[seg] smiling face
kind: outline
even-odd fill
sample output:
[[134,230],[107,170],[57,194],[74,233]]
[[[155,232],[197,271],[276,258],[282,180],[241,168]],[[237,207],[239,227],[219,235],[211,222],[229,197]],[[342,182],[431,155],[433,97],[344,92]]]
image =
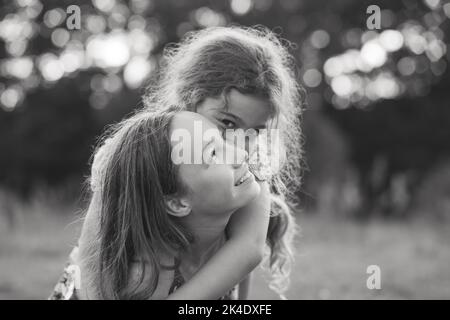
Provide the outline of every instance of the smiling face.
[[[191,142],[182,146],[188,148],[192,150],[185,150],[192,154],[197,150],[202,150],[202,164],[196,164],[182,163],[178,165],[178,176],[186,190],[186,196],[194,213],[213,215],[233,211],[244,206],[258,194],[260,189],[252,174],[248,171],[247,158],[247,153],[241,149],[234,150],[236,158],[235,164],[223,164],[217,159],[223,159],[233,146],[223,140],[216,126],[200,114],[189,112],[180,112],[172,119],[171,132],[182,130],[186,132],[192,137]],[[212,131],[218,132],[212,139],[206,137]],[[199,123],[201,123],[201,135],[197,133]],[[172,141],[172,148],[176,148],[176,142]]]

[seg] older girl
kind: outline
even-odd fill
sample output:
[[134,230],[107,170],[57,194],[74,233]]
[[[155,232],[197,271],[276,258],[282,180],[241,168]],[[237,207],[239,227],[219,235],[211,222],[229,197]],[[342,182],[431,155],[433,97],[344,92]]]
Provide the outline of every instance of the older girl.
[[[262,192],[257,201],[269,196],[272,201],[272,209],[267,238],[270,250],[270,268],[272,272],[271,288],[281,294],[287,290],[292,258],[293,237],[296,227],[288,203],[292,203],[294,192],[300,184],[300,171],[302,160],[300,116],[301,117],[303,95],[294,75],[295,64],[292,57],[276,35],[265,28],[223,27],[206,29],[188,34],[182,42],[165,50],[159,75],[149,87],[145,101],[148,106],[181,105],[187,110],[194,111],[202,114],[223,129],[279,129],[281,134],[280,156],[285,158],[280,169],[276,170],[270,180],[270,196]],[[255,217],[262,212],[261,208],[250,205],[242,210],[250,217]],[[237,248],[229,251],[230,256],[236,257]],[[196,291],[196,286],[192,285],[192,293]],[[231,223],[238,217],[236,214]],[[220,261],[225,262],[227,257]]]

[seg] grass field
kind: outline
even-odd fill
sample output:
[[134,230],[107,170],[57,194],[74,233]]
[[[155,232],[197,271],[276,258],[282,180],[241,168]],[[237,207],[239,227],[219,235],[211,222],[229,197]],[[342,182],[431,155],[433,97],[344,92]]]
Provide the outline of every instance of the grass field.
[[[293,269],[291,288],[286,296],[290,299],[419,299],[442,298],[450,299],[450,226],[445,224],[427,223],[418,221],[404,222],[392,222],[376,221],[361,223],[306,216],[300,216],[298,220],[302,228],[302,235],[298,242],[296,263]],[[77,220],[74,208],[33,204],[19,207],[15,229],[9,230],[0,211],[0,299],[45,299],[51,291],[60,274],[70,249],[76,242],[80,224]],[[259,269],[255,275],[251,298],[258,299],[267,299],[276,298],[263,279],[264,273]],[[369,290],[366,286],[367,275],[366,270],[368,265],[378,265],[381,269],[381,290]]]

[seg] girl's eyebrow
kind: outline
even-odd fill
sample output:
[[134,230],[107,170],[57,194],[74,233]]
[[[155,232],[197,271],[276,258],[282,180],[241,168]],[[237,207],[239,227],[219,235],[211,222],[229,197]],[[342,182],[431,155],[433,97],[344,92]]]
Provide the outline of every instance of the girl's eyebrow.
[[257,130],[262,129],[267,129],[267,124],[261,124],[263,125],[259,125],[254,128],[255,129],[259,129]]
[[[229,113],[224,111],[220,111],[221,114],[229,116],[233,118],[238,122],[240,122],[242,125],[243,123],[243,127],[247,127],[245,122],[239,117],[231,113]],[[259,125],[254,128],[254,129],[258,130],[261,129],[265,129],[267,128],[267,124],[265,123],[260,125]]]

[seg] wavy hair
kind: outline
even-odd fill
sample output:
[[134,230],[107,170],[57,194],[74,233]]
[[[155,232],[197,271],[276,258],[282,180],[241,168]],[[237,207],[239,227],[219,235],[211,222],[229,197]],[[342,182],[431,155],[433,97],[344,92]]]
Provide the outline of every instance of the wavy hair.
[[[164,200],[166,195],[181,195],[186,191],[177,176],[176,168],[171,159],[170,124],[175,112],[170,110],[154,112],[139,112],[114,126],[104,137],[111,147],[105,161],[100,183],[101,203],[98,232],[96,238],[95,250],[87,248],[91,253],[85,262],[94,275],[90,281],[101,299],[148,299],[156,289],[161,268],[159,255],[161,251],[173,254],[188,247],[193,237],[172,216],[167,214],[167,207]],[[132,282],[130,269],[133,262],[138,262],[140,279]],[[150,268],[151,272],[145,272],[146,267]],[[130,288],[130,282],[136,286]]]
[[226,108],[227,102],[227,95],[233,88],[244,94],[256,95],[268,100],[271,105],[275,121],[271,121],[271,125],[280,129],[282,148],[284,152],[284,160],[280,169],[271,179],[272,211],[268,232],[267,241],[270,250],[269,263],[272,274],[271,288],[281,294],[288,288],[290,271],[293,258],[293,241],[297,228],[292,212],[295,199],[294,195],[301,182],[301,172],[303,157],[302,147],[301,116],[304,97],[302,89],[296,80],[294,59],[288,52],[288,42],[280,40],[274,33],[263,27],[247,28],[234,26],[209,28],[187,34],[180,43],[166,47],[158,74],[150,83],[144,97],[144,103],[149,110],[154,106],[177,105],[186,110],[194,111],[203,100],[209,97],[222,97]]

